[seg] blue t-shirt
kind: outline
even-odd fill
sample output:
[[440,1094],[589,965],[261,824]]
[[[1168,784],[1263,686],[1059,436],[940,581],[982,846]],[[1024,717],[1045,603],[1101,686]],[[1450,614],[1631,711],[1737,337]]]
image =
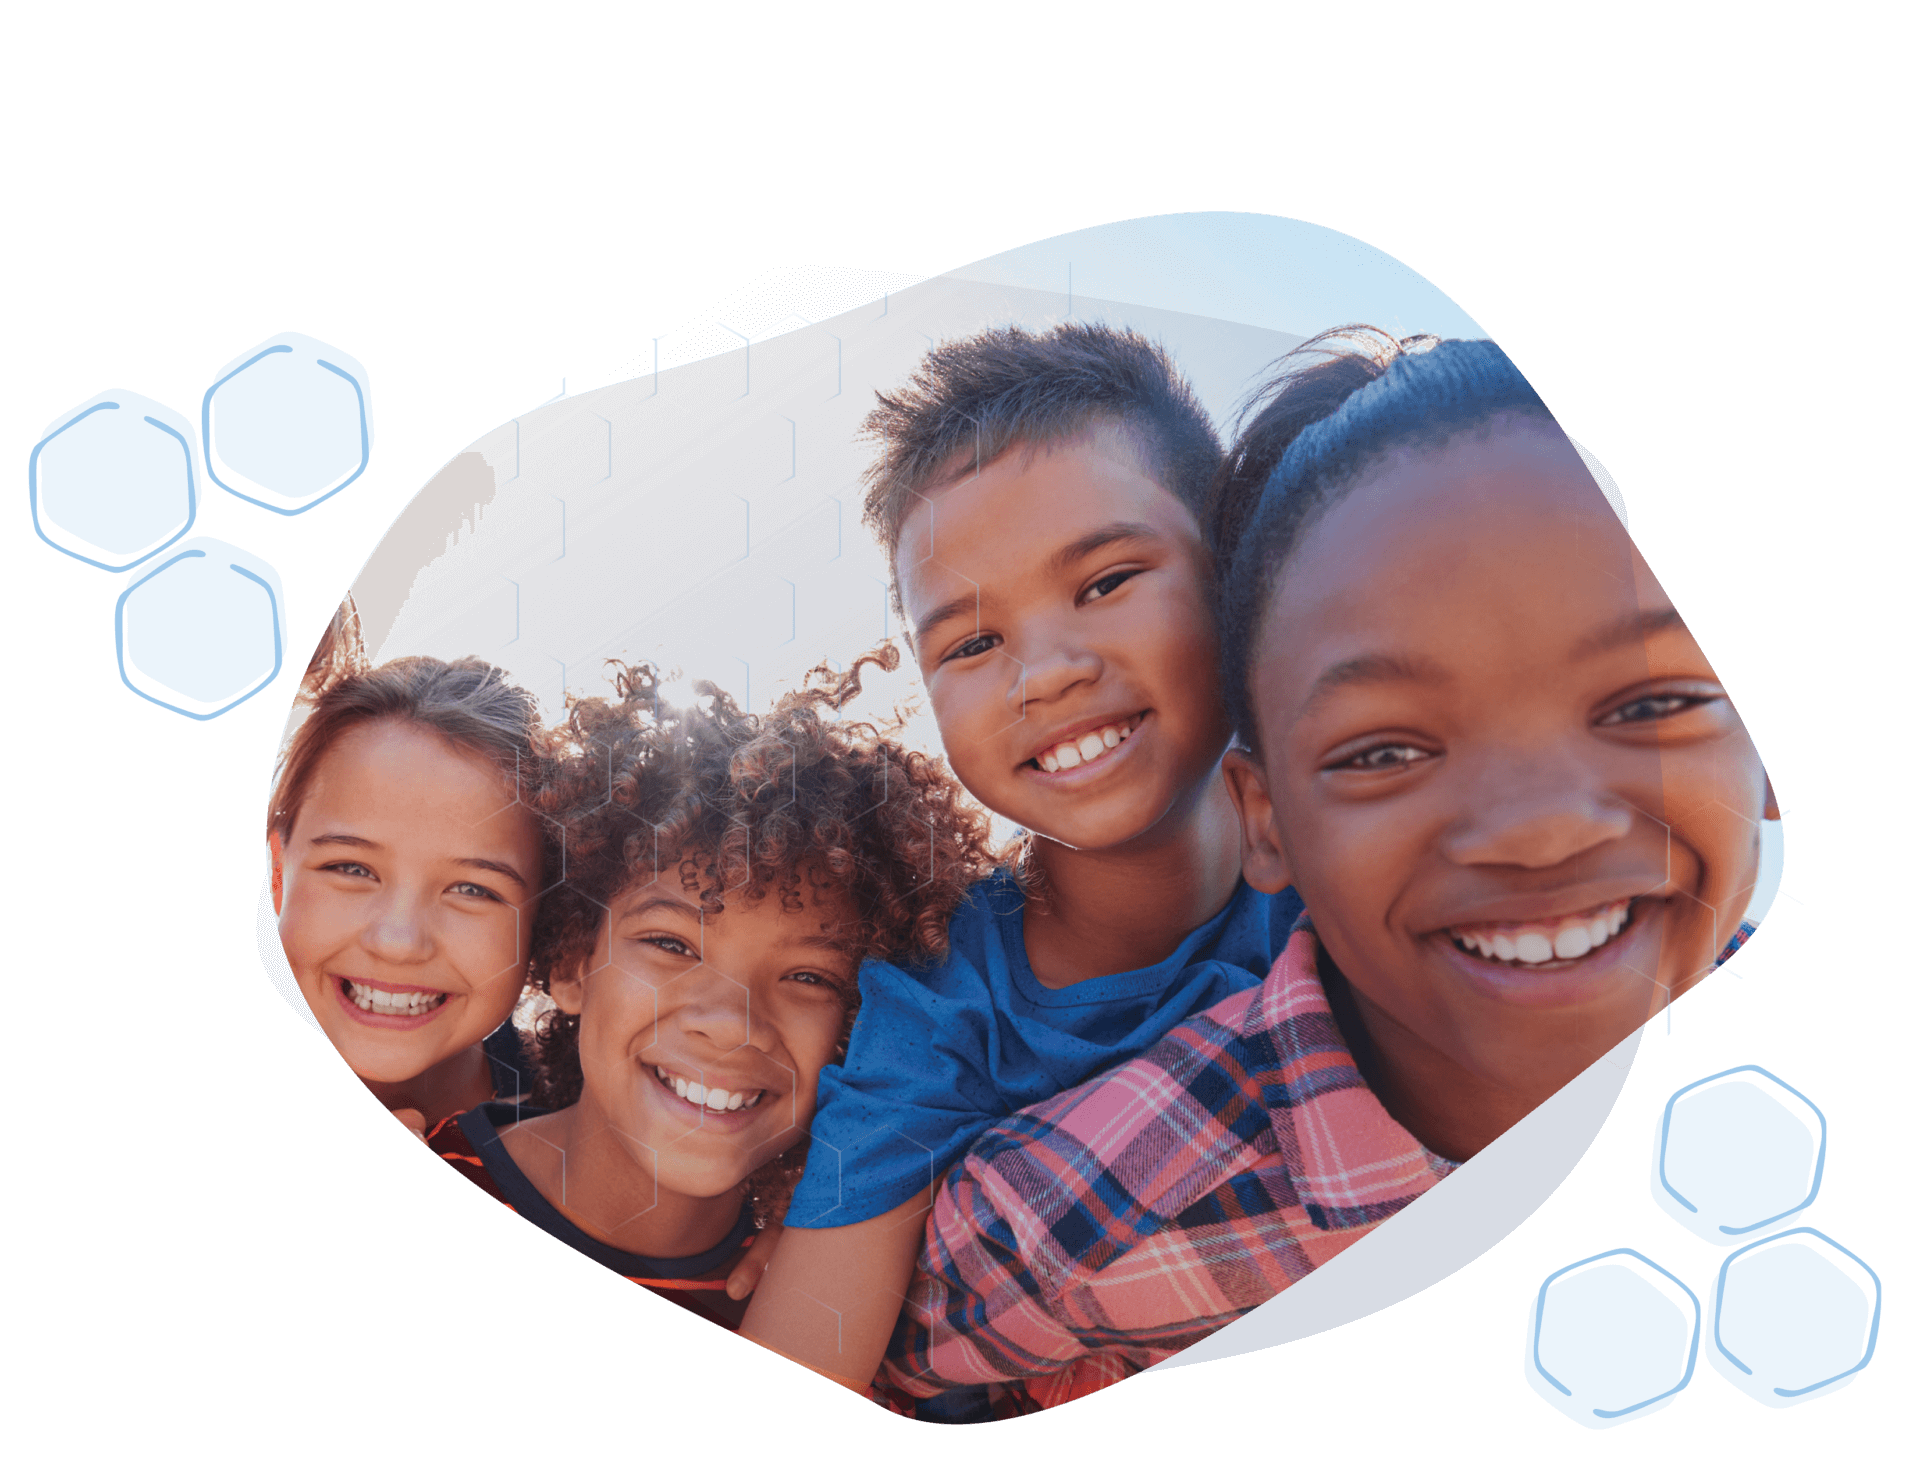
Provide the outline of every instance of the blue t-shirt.
[[1052,989],[1040,984],[1030,967],[1023,936],[1024,893],[1001,872],[972,889],[951,919],[949,953],[936,964],[908,966],[868,960],[859,971],[863,1002],[843,1065],[823,1069],[806,1168],[786,1218],[788,1226],[837,1228],[883,1214],[933,1184],[989,1125],[1146,1051],[1181,1021],[1263,980],[1303,907],[1292,888],[1270,897],[1241,882],[1227,905],[1157,965]]

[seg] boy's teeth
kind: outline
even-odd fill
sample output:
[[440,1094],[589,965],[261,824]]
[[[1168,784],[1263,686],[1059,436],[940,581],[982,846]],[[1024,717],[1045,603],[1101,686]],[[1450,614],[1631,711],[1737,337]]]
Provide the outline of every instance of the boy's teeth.
[[676,1076],[656,1067],[655,1072],[657,1079],[683,1099],[711,1111],[720,1112],[737,1111],[757,1104],[764,1090],[743,1093],[717,1087],[709,1088],[700,1083]]
[[347,994],[358,1008],[371,1013],[407,1017],[422,1015],[436,1008],[447,997],[443,994],[411,991],[393,992],[371,988],[343,978],[341,982]]
[[1094,760],[1105,751],[1116,747],[1131,734],[1131,723],[1116,725],[1110,725],[1089,732],[1078,738],[1062,742],[1039,756],[1036,760],[1041,768],[1050,773],[1061,771]]
[[1507,927],[1504,931],[1478,930],[1455,931],[1451,934],[1460,946],[1484,958],[1504,962],[1535,964],[1581,958],[1604,944],[1624,927],[1630,913],[1629,903],[1620,902],[1586,915]]

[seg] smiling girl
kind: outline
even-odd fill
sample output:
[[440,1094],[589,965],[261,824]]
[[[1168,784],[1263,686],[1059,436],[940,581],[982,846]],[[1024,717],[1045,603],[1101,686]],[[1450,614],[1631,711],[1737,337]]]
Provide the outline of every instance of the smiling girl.
[[1346,395],[1286,443],[1250,510],[1222,594],[1228,697],[1240,743],[1225,765],[1243,820],[1248,880],[1292,883],[1304,898],[1333,1005],[1385,1106],[1430,1148],[1458,1160],[1477,1152],[1708,972],[1740,930],[1759,871],[1759,820],[1778,817],[1760,760],[1718,677],[1569,441],[1524,379],[1492,342],[1394,342],[1381,335],[1373,354],[1351,350],[1301,374],[1277,405],[1313,407],[1316,378]]
[[303,997],[335,1048],[383,1104],[418,1129],[490,1098],[524,1096],[526,1077],[510,1016],[526,983],[536,898],[552,874],[538,818],[520,802],[537,782],[539,717],[535,701],[497,668],[471,658],[452,662],[415,656],[368,668],[350,603],[342,608],[310,666],[300,697],[308,710],[285,750],[267,815],[272,894],[282,944]]
[[844,1052],[863,957],[935,958],[945,951],[947,921],[970,885],[991,870],[986,821],[940,763],[904,749],[888,731],[832,717],[859,692],[861,664],[897,662],[886,653],[858,661],[848,675],[785,697],[762,717],[744,713],[711,685],[696,706],[679,711],[661,701],[650,669],[621,669],[615,701],[576,700],[563,733],[565,754],[539,803],[565,841],[565,876],[541,920],[534,974],[555,1002],[539,1027],[540,1112],[490,1104],[434,1130],[429,1143],[471,1179],[576,1251],[732,1329],[767,1253],[745,1262],[756,1232],[779,1217],[801,1166],[821,1070]]

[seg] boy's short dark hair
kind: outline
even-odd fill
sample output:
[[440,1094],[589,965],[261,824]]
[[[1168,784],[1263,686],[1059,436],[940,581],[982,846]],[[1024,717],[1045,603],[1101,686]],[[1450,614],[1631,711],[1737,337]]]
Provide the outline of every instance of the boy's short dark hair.
[[927,354],[905,388],[883,395],[862,425],[863,434],[881,445],[881,454],[865,474],[864,521],[884,545],[892,565],[901,529],[921,492],[946,480],[963,461],[983,467],[1016,444],[1051,445],[1078,435],[1097,422],[1108,423],[1128,436],[1144,473],[1187,506],[1204,528],[1207,490],[1222,457],[1222,446],[1209,416],[1164,349],[1136,332],[1071,322],[1038,334],[1011,325],[940,345]]

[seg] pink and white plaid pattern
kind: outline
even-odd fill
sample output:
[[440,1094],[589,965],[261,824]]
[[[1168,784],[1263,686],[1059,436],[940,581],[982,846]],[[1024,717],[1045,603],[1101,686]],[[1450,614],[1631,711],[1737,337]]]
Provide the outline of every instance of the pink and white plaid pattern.
[[1303,922],[1263,983],[1184,1022],[1145,1055],[995,1125],[950,1173],[936,1196],[925,1246],[876,1391],[902,1400],[985,1384],[1002,1413],[1050,1406],[1104,1387],[1178,1352],[1267,1300],[1344,1249],[1456,1168],[1398,1125],[1365,1085],[1338,1029],[1315,969],[1317,940]]

